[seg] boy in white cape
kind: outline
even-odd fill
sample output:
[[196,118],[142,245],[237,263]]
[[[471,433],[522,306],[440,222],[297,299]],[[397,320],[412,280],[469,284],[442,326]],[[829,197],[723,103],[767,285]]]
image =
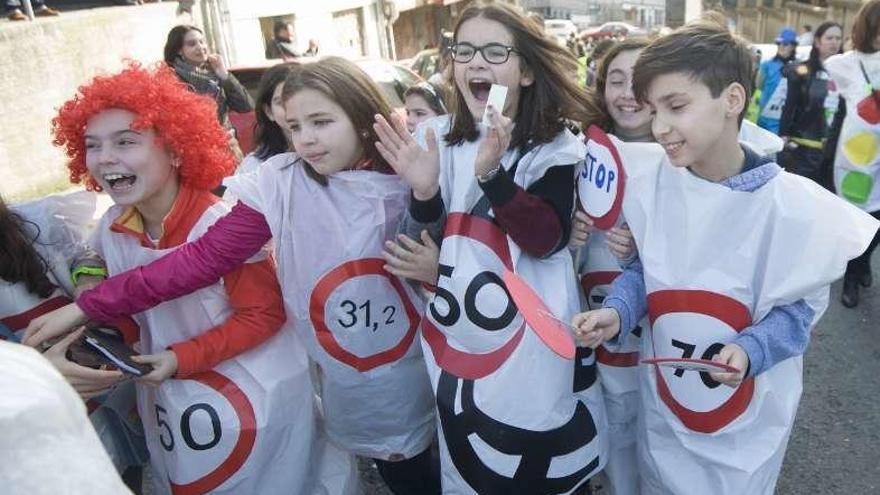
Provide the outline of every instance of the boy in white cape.
[[738,142],[737,136],[752,88],[752,60],[745,45],[720,26],[694,23],[658,40],[642,52],[633,73],[636,98],[649,104],[654,112],[652,131],[659,144],[627,144],[614,140],[627,176],[623,212],[633,233],[640,257],[616,279],[602,308],[574,316],[581,344],[593,347],[623,339],[647,312],[653,327],[642,339],[642,358],[704,358],[731,366],[736,372],[699,372],[641,364],[640,371],[641,408],[638,427],[641,488],[644,493],[773,494],[802,389],[802,356],[812,327],[827,307],[828,285],[842,274],[847,261],[865,250],[879,223],[805,179],[786,173],[776,164]]

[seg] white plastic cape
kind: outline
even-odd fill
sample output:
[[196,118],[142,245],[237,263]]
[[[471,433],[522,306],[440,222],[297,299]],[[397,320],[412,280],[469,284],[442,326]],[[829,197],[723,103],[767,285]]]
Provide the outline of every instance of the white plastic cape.
[[840,133],[835,160],[834,180],[836,190],[840,196],[866,211],[873,212],[880,210],[880,188],[876,185],[880,172],[880,110],[860,67],[861,62],[874,89],[880,88],[880,54],[866,55],[853,51],[831,57],[825,63],[825,67],[845,101],[846,113]]
[[[9,283],[0,281],[0,339],[17,342],[30,320],[71,302],[73,298],[73,285],[70,273],[72,265],[84,256],[93,254],[84,241],[95,207],[95,194],[83,191],[64,195],[54,195],[34,201],[13,205],[12,209],[26,221],[25,227],[29,235],[36,236],[35,249],[48,264],[47,276],[56,288],[46,299],[30,292],[24,283]],[[123,472],[127,467],[144,464],[147,455],[140,420],[132,413],[135,403],[133,382],[124,382],[104,396],[89,400],[94,409],[89,416],[101,441],[118,471]]]
[[[352,475],[351,459],[326,441],[317,427],[316,407],[309,376],[305,350],[294,333],[292,322],[288,322],[276,335],[259,346],[221,363],[211,370],[185,379],[168,379],[158,387],[138,386],[138,410],[143,421],[154,474],[155,493],[185,492],[200,493],[348,493]],[[223,322],[233,314],[222,282],[212,285],[133,316],[141,329],[140,350],[144,353],[155,353],[166,349],[169,345],[194,337]],[[110,232],[109,226],[122,212],[121,206],[113,206],[102,218],[96,230],[93,245],[104,257],[111,275],[154,261],[172,250],[143,248],[134,236]],[[187,236],[188,241],[198,238],[218,219],[229,211],[225,204],[217,203],[206,210]],[[266,253],[260,253],[255,259],[265,258]]]
[[[639,328],[628,335],[624,342],[617,345],[605,344],[596,349],[597,364],[608,420],[608,461],[604,469],[607,480],[609,493],[613,495],[639,494],[636,449],[636,420],[639,407],[638,372],[640,336],[649,324],[646,317],[639,324]],[[586,311],[601,308],[612,282],[621,272],[620,261],[607,249],[605,232],[596,230],[592,233],[581,250],[581,261],[578,274],[583,294],[582,310]]]
[[131,494],[119,477],[86,415],[86,410],[82,400],[51,364],[30,347],[0,341],[0,420],[0,490],[10,494],[51,495],[63,493],[116,494]]
[[[441,163],[440,186],[448,214],[440,256],[440,280],[422,325],[425,356],[436,397],[440,427],[441,468],[444,493],[570,493],[604,466],[607,451],[605,413],[595,369],[595,355],[588,349],[579,349],[575,362],[563,359],[548,348],[525,322],[510,299],[500,278],[505,267],[516,272],[543,298],[554,315],[566,321],[578,310],[578,292],[570,254],[562,250],[541,261],[527,255],[496,225],[472,171],[479,141],[450,147],[438,142]],[[532,148],[519,159],[513,180],[524,189],[541,178],[551,166],[575,164],[583,159],[584,145],[566,130],[552,142]],[[425,126],[432,126],[439,142],[448,130],[449,117],[435,119],[420,128],[419,139],[424,139]],[[508,151],[501,163],[509,171],[519,153]]]
[[336,444],[349,451],[367,457],[385,459],[411,458],[427,449],[434,435],[433,401],[421,351],[416,336],[423,308],[419,299],[406,283],[384,271],[384,242],[393,239],[405,208],[409,191],[398,176],[369,171],[342,171],[327,177],[327,187],[308,176],[298,155],[286,152],[265,162],[256,173],[236,176],[225,181],[231,193],[264,215],[273,233],[277,266],[287,310],[319,370],[320,389],[327,433]]
[[741,124],[738,138],[741,143],[745,144],[761,156],[772,156],[782,150],[784,146],[784,141],[777,135],[747,120],[743,120]]
[[11,284],[0,281],[0,322],[15,335],[0,335],[0,339],[17,340],[26,327],[29,319],[68,303],[72,300],[74,289],[71,277],[71,267],[88,249],[84,241],[89,223],[95,210],[95,194],[84,191],[65,195],[54,195],[38,200],[12,205],[11,209],[25,220],[24,227],[28,235],[36,239],[32,246],[47,263],[47,275],[57,289],[48,297],[43,298],[29,292],[23,283]]
[[[635,238],[644,269],[652,328],[642,339],[642,357],[710,357],[746,327],[762,320],[773,307],[806,300],[818,318],[826,308],[828,284],[842,275],[847,261],[864,251],[879,222],[806,179],[782,171],[754,193],[738,191],[699,178],[686,169],[673,167],[659,145],[624,143],[614,139],[629,179],[622,209]],[[639,418],[639,449],[642,490],[646,493],[693,494],[773,494],[803,385],[800,356],[781,362],[756,378],[747,379],[736,389],[717,384],[705,374],[641,365],[640,370],[643,414]]]

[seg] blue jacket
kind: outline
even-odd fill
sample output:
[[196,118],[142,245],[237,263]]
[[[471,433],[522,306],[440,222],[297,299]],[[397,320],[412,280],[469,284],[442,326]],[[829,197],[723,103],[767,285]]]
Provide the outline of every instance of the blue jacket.
[[787,90],[787,82],[782,73],[782,68],[794,59],[783,60],[777,56],[761,64],[760,69],[763,80],[759,102],[759,115],[757,123],[759,126],[777,134],[779,133],[779,124]]

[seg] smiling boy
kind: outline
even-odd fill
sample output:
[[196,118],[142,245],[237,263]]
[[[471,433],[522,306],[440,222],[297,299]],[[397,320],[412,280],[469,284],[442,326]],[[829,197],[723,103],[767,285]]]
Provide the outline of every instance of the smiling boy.
[[846,261],[864,250],[877,228],[877,222],[809,182],[781,170],[778,165],[738,142],[737,134],[752,90],[752,59],[746,46],[721,26],[699,23],[688,25],[648,46],[638,59],[633,75],[636,98],[652,107],[652,133],[665,152],[640,145],[638,153],[618,143],[628,177],[623,209],[641,256],[616,279],[602,309],[576,315],[573,321],[582,344],[592,347],[624,338],[647,312],[653,325],[641,349],[642,358],[704,358],[732,366],[737,372],[700,372],[641,365],[641,419],[639,423],[639,469],[643,493],[772,494],[801,394],[802,370],[801,357],[809,341],[809,331],[827,307],[828,285],[842,274]]

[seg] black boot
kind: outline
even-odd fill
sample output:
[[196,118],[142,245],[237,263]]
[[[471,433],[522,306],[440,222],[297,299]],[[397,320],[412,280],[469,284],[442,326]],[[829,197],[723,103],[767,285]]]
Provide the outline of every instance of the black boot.
[[871,286],[873,281],[871,269],[869,268],[861,274],[858,281],[861,286],[866,288]]
[[854,277],[845,277],[843,291],[841,297],[841,301],[844,306],[848,308],[853,308],[857,306],[859,301],[859,280]]

